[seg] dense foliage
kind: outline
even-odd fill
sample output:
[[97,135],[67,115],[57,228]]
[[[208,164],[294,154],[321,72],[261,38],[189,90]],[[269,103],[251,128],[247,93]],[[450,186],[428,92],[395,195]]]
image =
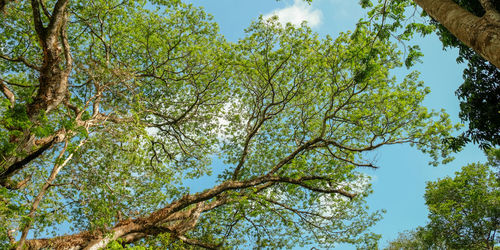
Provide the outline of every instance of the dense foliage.
[[456,172],[456,176],[452,178],[448,177],[434,182],[429,182],[426,189],[425,198],[430,212],[429,217],[430,222],[425,226],[412,231],[401,233],[399,238],[390,243],[389,249],[492,249],[500,243],[500,239],[498,235],[500,227],[500,178],[499,173],[500,149],[492,149],[488,151],[489,162],[485,164],[475,163],[464,166],[460,172]]
[[[467,68],[463,71],[464,82],[458,89],[456,93],[460,100],[460,117],[464,122],[468,122],[469,128],[460,139],[465,142],[472,141],[478,144],[483,148],[500,145],[500,70],[458,39],[443,26],[434,20],[430,21],[439,29],[437,33],[441,40],[444,48],[451,48],[455,47],[459,49],[459,55],[456,62],[467,62]],[[469,1],[453,0],[458,4],[475,15],[480,17],[484,15],[485,11],[478,0]],[[492,4],[500,11],[500,0],[491,0]]]
[[[420,1],[379,0],[377,5],[373,5],[371,1],[360,1],[362,7],[371,7],[370,16],[378,20],[379,34],[387,36],[392,35],[396,32],[401,33],[393,37],[400,41],[408,43],[413,34],[418,33],[425,35],[435,31],[442,42],[444,49],[451,48],[459,48],[458,63],[467,63],[467,67],[463,73],[464,83],[457,89],[456,94],[460,101],[460,112],[459,116],[463,122],[468,123],[468,129],[462,135],[448,140],[451,146],[457,149],[470,142],[477,143],[482,148],[500,145],[500,69],[486,60],[469,46],[461,41],[442,24],[427,15],[426,10],[421,11],[423,15],[428,17],[424,20],[420,19],[415,16],[416,3],[421,5]],[[500,0],[482,1],[476,0],[470,1],[455,0],[451,1],[435,1],[456,3],[473,15],[485,19],[485,7],[481,4],[490,4],[491,8],[489,12],[493,23],[486,26],[491,28],[500,30]],[[407,51],[408,59],[413,59],[419,55],[418,45],[409,45]],[[447,18],[453,21],[453,16]]]
[[[217,25],[202,10],[178,1],[39,1],[8,3],[0,19],[0,86],[5,97],[0,104],[0,241],[1,247],[59,248],[114,247],[130,244],[155,248],[196,247],[212,248],[233,246],[290,248],[297,245],[314,244],[327,247],[340,242],[372,246],[378,237],[368,230],[380,217],[379,212],[369,213],[364,200],[371,191],[368,178],[358,168],[376,168],[363,153],[390,144],[410,143],[431,156],[435,165],[450,152],[442,143],[453,129],[446,114],[428,111],[420,105],[428,91],[414,71],[399,82],[389,74],[391,69],[402,66],[401,52],[368,21],[360,21],[354,31],[321,39],[307,27],[280,26],[276,21],[256,20],[247,30],[247,35],[236,43],[227,42],[218,32]],[[192,182],[203,192],[190,193]],[[225,161],[220,165],[210,164],[215,157]],[[203,176],[211,176],[206,184],[196,180]]]

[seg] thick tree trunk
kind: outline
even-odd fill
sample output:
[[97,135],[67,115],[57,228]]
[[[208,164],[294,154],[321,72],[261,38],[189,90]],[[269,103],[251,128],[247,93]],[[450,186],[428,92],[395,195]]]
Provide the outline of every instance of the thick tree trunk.
[[[33,15],[33,24],[41,47],[43,51],[43,61],[41,67],[36,67],[39,72],[39,88],[36,96],[33,101],[26,106],[26,112],[30,121],[36,126],[40,114],[48,113],[58,107],[64,100],[67,96],[68,90],[68,79],[72,68],[73,60],[70,53],[70,49],[66,33],[66,25],[68,18],[68,14],[66,8],[69,0],[58,0],[55,5],[53,12],[50,16],[50,20],[47,25],[43,25],[40,9],[40,2],[36,0],[31,0],[31,4]],[[9,188],[18,188],[17,184],[12,182],[10,178],[23,168],[27,164],[41,155],[56,143],[61,142],[64,137],[64,131],[60,131],[41,140],[37,140],[30,129],[12,128],[12,130],[17,130],[22,131],[22,136],[14,136],[10,138],[10,142],[16,144],[15,154],[5,155],[0,154],[0,185]],[[0,82],[1,91],[9,98],[12,107],[15,99],[12,93],[8,90],[4,84]]]
[[444,26],[455,36],[465,44],[470,47],[498,68],[500,68],[500,15],[497,10],[491,6],[490,1],[486,0],[482,0],[481,3],[485,8],[486,14],[482,17],[478,17],[459,6],[451,0],[415,0],[415,2],[427,12],[431,17],[435,19]]

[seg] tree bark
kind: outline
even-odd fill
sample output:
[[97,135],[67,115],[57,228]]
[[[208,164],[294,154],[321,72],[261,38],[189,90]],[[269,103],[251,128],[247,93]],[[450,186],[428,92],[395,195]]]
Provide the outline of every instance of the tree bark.
[[485,0],[481,2],[485,9],[486,13],[481,18],[462,8],[451,0],[415,0],[416,3],[433,18],[439,22],[461,41],[479,54],[498,68],[500,68],[500,14],[495,8],[488,8],[490,1]]
[[326,180],[325,177],[317,176],[306,176],[298,178],[289,178],[268,174],[244,181],[238,181],[230,180],[222,183],[212,188],[196,194],[186,195],[164,207],[146,216],[133,219],[129,219],[121,221],[115,226],[106,232],[93,232],[87,231],[72,235],[68,235],[49,239],[34,239],[26,241],[25,246],[29,249],[51,248],[52,249],[87,249],[91,250],[103,248],[111,242],[118,239],[123,239],[125,243],[133,242],[148,236],[153,236],[162,233],[169,233],[171,237],[179,239],[188,244],[200,246],[210,249],[219,247],[213,246],[209,243],[200,242],[195,239],[186,238],[185,234],[196,226],[202,213],[234,201],[233,201],[224,194],[229,191],[243,190],[252,186],[259,192],[268,188],[277,183],[286,183],[299,186],[309,190],[321,193],[338,194],[350,199],[354,198],[357,195],[341,189],[329,188],[320,188],[311,186],[307,181],[316,180]]
[[[39,0],[31,0],[31,4],[33,16],[33,24],[41,47],[43,51],[42,64],[40,67],[33,66],[39,73],[39,87],[37,94],[32,102],[26,105],[26,112],[30,121],[36,125],[40,114],[48,113],[58,107],[64,100],[67,96],[68,90],[68,81],[70,73],[72,69],[73,62],[67,37],[66,32],[68,17],[67,7],[69,0],[58,0],[55,4],[52,14],[50,14],[48,24],[44,25],[41,17],[40,4]],[[10,178],[23,168],[27,164],[41,155],[56,143],[61,142],[61,135],[55,134],[43,144],[38,144],[33,132],[29,129],[13,128],[11,129],[23,131],[21,136],[14,136],[10,138],[10,142],[17,144],[16,153],[9,155],[0,155],[0,185],[9,188],[15,188],[16,184],[12,184]],[[15,95],[0,81],[0,89],[9,100],[13,108],[15,101]],[[9,59],[12,61],[18,61],[23,59]]]
[[[43,62],[40,71],[40,75],[39,79],[40,87],[34,101],[28,105],[27,112],[30,119],[35,119],[40,113],[45,112],[47,113],[56,108],[66,97],[68,89],[68,80],[72,67],[73,60],[71,56],[66,34],[66,24],[68,19],[68,15],[66,8],[69,0],[60,0],[56,3],[48,25],[45,28],[42,22],[39,6],[40,4],[37,0],[32,0],[32,7],[35,30],[39,39],[39,42],[43,50]],[[64,67],[60,67],[63,61],[63,57],[65,61]]]

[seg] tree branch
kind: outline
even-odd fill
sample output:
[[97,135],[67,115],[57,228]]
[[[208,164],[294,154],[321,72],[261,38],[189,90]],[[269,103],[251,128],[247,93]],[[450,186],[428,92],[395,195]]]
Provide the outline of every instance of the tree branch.
[[328,179],[324,177],[310,176],[306,177],[302,177],[297,179],[282,177],[276,182],[281,182],[293,184],[303,187],[307,189],[315,192],[326,193],[334,193],[339,194],[352,200],[354,198],[358,195],[356,194],[350,193],[344,190],[340,189],[327,189],[313,186],[309,184],[305,183],[305,181],[310,180],[324,180],[328,181]]
[[[256,190],[262,190],[270,186],[274,183],[287,183],[300,186],[312,191],[327,193],[336,193],[352,199],[357,195],[338,189],[329,189],[316,187],[306,183],[308,181],[318,180],[328,182],[329,178],[320,176],[307,176],[299,178],[294,178],[266,175],[245,181],[237,181],[229,180],[223,183],[205,191],[191,195],[186,195],[163,208],[156,211],[147,216],[135,219],[129,219],[119,223],[106,234],[99,234],[92,236],[91,232],[84,232],[74,235],[65,236],[53,239],[28,241],[25,243],[29,245],[38,244],[52,244],[52,246],[63,243],[56,243],[65,241],[80,242],[79,246],[88,249],[97,249],[105,246],[110,242],[123,237],[128,240],[138,240],[138,237],[145,237],[154,233],[159,233],[158,229],[160,225],[166,222],[179,220],[180,222],[171,226],[162,228],[171,232],[173,236],[182,239],[184,233],[196,226],[198,218],[202,212],[209,210],[229,202],[222,194],[227,191],[247,188],[252,187],[262,187]],[[185,211],[182,210],[192,205],[196,205]],[[209,203],[205,202],[214,198],[217,198]],[[84,237],[88,237],[85,239],[80,239]]]
[[220,247],[217,245],[209,244],[195,239],[191,239],[186,237],[182,235],[177,237],[178,238],[184,242],[190,245],[197,246],[207,249],[217,249]]
[[66,7],[69,1],[70,0],[58,0],[54,7],[54,9],[52,13],[50,21],[47,27],[47,38],[53,37],[57,35],[59,28],[63,26],[63,24],[66,20],[65,19],[66,11]]
[[[35,139],[34,135],[30,135],[28,144],[31,145],[30,151],[26,152],[27,155],[20,159],[15,157],[13,163],[9,167],[5,168],[3,172],[0,173],[0,186],[4,186],[8,188],[13,189],[14,187],[9,179],[12,176],[20,170],[26,165],[44,153],[47,149],[51,148],[55,144],[61,142],[65,139],[68,131],[61,129],[49,136],[39,139]],[[37,145],[40,148],[36,149]]]
[[73,60],[70,49],[70,46],[68,42],[66,27],[68,19],[68,12],[64,10],[64,14],[62,18],[63,20],[61,25],[60,34],[60,38],[62,42],[64,55],[66,60],[65,67],[66,65],[65,72],[65,73],[69,75],[69,72],[70,74],[72,68]]
[[288,163],[296,157],[297,155],[310,148],[317,143],[321,141],[321,139],[319,138],[314,139],[310,140],[299,147],[289,155],[285,158],[283,159],[277,164],[269,171],[268,175],[272,175],[273,174],[286,164]]
[[337,155],[327,146],[326,148],[330,155],[336,159],[346,162],[358,167],[367,167],[375,169],[379,168],[371,163],[358,163],[352,160],[341,157]]
[[479,1],[481,5],[485,11],[486,12],[494,12],[498,13],[498,11],[495,7],[492,1],[490,0],[479,0]]
[[[33,202],[29,213],[27,217],[32,219],[34,217],[39,205],[48,189],[52,186],[52,183],[62,168],[70,161],[73,156],[74,152],[84,144],[86,140],[82,140],[76,148],[62,163],[58,163],[62,158],[67,149],[69,143],[67,140],[63,148],[56,159],[56,162],[53,167],[51,174],[42,187]],[[22,234],[16,249],[19,250],[23,249],[24,244],[30,228],[32,224],[28,221],[24,226],[22,230]]]
[[39,71],[40,69],[39,67],[27,61],[24,57],[20,56],[15,57],[17,58],[12,58],[8,56],[1,54],[0,53],[0,58],[1,58],[8,61],[15,62],[20,62],[27,66],[28,67],[35,70]]
[[20,170],[27,164],[38,157],[55,143],[58,137],[54,137],[52,140],[46,143],[36,150],[20,160],[21,161],[17,161],[10,166],[3,172],[0,175],[0,186],[4,186],[8,188],[11,186],[9,185],[8,185],[10,177]]
[[44,1],[41,1],[40,4],[44,14],[48,19],[51,19],[51,16],[45,5]]
[[2,92],[5,96],[10,102],[9,108],[13,108],[15,104],[15,96],[13,92],[5,85],[3,80],[1,78],[0,81],[0,88]]
[[41,17],[40,8],[40,4],[38,0],[31,0],[31,6],[33,15],[34,27],[38,37],[42,44],[42,47],[45,47],[45,37],[46,32]]

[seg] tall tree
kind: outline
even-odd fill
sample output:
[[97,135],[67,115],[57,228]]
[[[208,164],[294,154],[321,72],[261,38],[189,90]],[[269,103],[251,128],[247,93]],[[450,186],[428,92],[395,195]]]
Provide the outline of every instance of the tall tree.
[[[499,145],[500,141],[500,76],[500,70],[494,62],[481,51],[486,50],[498,57],[500,49],[497,44],[499,40],[495,38],[500,30],[500,1],[496,0],[486,1],[475,0],[471,1],[452,0],[438,1],[408,1],[380,0],[378,5],[374,7],[370,1],[360,1],[364,7],[372,6],[370,17],[380,20],[376,26],[381,37],[394,36],[397,40],[408,41],[416,31],[423,34],[430,34],[437,26],[437,33],[445,48],[450,47],[457,47],[459,51],[458,62],[467,62],[468,66],[463,75],[465,80],[456,93],[460,100],[460,118],[469,124],[469,129],[459,137],[449,140],[452,146],[458,148],[471,141],[478,143],[481,148],[494,147]],[[412,20],[413,14],[409,16],[409,7],[416,7],[417,2],[423,9],[425,15],[431,15],[431,25],[427,25],[420,20]],[[418,45],[408,47],[408,65],[419,56]],[[475,47],[466,41],[460,35],[465,36],[474,43]],[[399,30],[405,30],[398,35]],[[475,48],[481,46],[482,50]]]
[[[391,144],[410,143],[432,156],[435,163],[450,152],[441,144],[453,128],[446,115],[428,111],[420,105],[427,91],[414,71],[399,84],[389,73],[390,69],[401,66],[400,54],[394,44],[379,39],[366,22],[360,22],[355,31],[321,40],[306,27],[279,26],[275,21],[257,21],[248,28],[246,37],[236,44],[227,43],[218,33],[217,25],[201,10],[177,1],[39,1],[8,3],[0,21],[0,77],[5,97],[0,104],[1,124],[0,238],[2,247],[72,249],[93,249],[131,244],[157,248],[190,247],[216,248],[228,246],[283,247],[312,243],[328,246],[340,242],[358,244],[373,242],[377,237],[367,229],[380,218],[379,213],[368,214],[364,199],[370,192],[368,179],[357,168],[376,168],[366,157],[366,152]],[[211,175],[211,159],[217,156],[225,161],[214,184],[207,184],[201,192],[191,193],[189,180]],[[68,223],[72,227],[68,232],[50,231]],[[39,238],[48,234],[55,236],[65,233],[63,237]]]
[[[498,0],[475,0],[471,1],[453,0],[416,0],[412,1],[404,0],[378,0],[379,5],[374,8],[374,13],[383,17],[383,19],[394,19],[397,27],[401,27],[401,22],[405,17],[403,12],[408,5],[418,5],[430,16],[441,24],[452,34],[462,42],[475,51],[498,68],[500,68],[500,56],[498,52],[500,49],[500,43],[498,38],[500,35],[500,13]],[[361,0],[360,3],[363,7],[374,6],[370,0]],[[416,28],[412,23],[409,28]],[[478,11],[478,6],[481,10]]]
[[[469,129],[459,138],[458,142],[462,141],[465,142],[472,141],[479,144],[481,148],[500,145],[500,70],[458,39],[443,26],[436,21],[431,21],[438,29],[437,33],[445,48],[451,47],[455,47],[459,49],[458,62],[467,62],[468,68],[464,70],[463,76],[465,81],[458,89],[456,93],[460,100],[460,118],[469,124]],[[460,6],[475,15],[480,17],[484,16],[486,12],[479,0],[469,1],[464,1],[454,0]],[[493,0],[492,3],[496,7],[496,11],[500,11],[500,0]]]
[[500,165],[500,149],[489,149],[488,154],[489,162],[485,164],[470,164],[466,166],[452,178],[448,177],[434,182],[429,182],[426,188],[425,199],[430,211],[429,217],[430,221],[426,226],[401,234],[399,238],[389,244],[388,249],[494,249],[500,242],[498,235],[500,228],[500,176],[498,176],[498,169]]

